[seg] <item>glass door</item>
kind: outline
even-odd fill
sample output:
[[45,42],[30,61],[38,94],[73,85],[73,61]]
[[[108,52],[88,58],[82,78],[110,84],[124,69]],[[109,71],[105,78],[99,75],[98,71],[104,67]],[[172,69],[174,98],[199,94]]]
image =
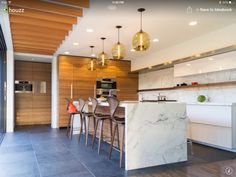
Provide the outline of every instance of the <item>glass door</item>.
[[3,35],[1,25],[0,27],[0,144],[2,139],[2,138],[5,132],[6,122],[6,48],[5,41]]

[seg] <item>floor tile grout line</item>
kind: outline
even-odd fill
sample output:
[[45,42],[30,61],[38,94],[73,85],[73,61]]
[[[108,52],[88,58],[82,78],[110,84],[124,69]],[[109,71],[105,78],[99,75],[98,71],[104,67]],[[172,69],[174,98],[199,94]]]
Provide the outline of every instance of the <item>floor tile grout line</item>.
[[[77,161],[83,165],[88,171],[92,176],[96,177],[96,176],[86,165],[77,158],[76,159],[76,155],[70,150],[70,147],[69,149],[63,141],[64,146],[66,146],[66,147],[73,156],[75,157],[76,161]],[[72,136],[72,138],[73,138],[73,137]]]
[[35,158],[38,169],[40,177],[42,177],[41,171],[39,165],[38,161],[34,147],[33,143],[32,142],[31,138],[29,135],[30,142],[32,146]]

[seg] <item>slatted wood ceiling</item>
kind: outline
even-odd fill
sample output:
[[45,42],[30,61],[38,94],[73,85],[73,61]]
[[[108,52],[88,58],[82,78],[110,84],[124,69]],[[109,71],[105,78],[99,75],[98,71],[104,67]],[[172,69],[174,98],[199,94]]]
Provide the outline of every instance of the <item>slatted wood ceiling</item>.
[[51,55],[54,54],[58,47],[68,34],[68,33],[72,28],[73,24],[77,24],[77,17],[83,17],[83,8],[89,8],[89,0],[13,0],[9,2],[9,9],[24,9],[23,13],[9,11],[10,17],[10,23],[12,35],[14,50],[16,52]]

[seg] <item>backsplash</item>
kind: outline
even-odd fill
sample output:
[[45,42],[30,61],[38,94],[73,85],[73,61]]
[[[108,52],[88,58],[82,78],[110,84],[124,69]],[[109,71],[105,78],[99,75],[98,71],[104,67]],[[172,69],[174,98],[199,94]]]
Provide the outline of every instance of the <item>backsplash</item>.
[[[159,88],[176,86],[176,84],[186,83],[189,85],[193,82],[198,82],[199,84],[210,83],[221,82],[232,81],[236,81],[236,69],[230,70],[221,71],[209,73],[196,75],[181,77],[174,77],[174,68],[157,71],[141,74],[139,76],[139,89],[144,89]],[[197,101],[197,95],[205,95],[209,102],[236,102],[236,86],[222,86],[220,87],[211,87],[197,88],[193,88],[174,90],[160,91],[144,92],[140,92],[139,99],[157,99],[158,94],[167,96],[167,99],[176,100],[180,102],[186,102],[188,103]]]

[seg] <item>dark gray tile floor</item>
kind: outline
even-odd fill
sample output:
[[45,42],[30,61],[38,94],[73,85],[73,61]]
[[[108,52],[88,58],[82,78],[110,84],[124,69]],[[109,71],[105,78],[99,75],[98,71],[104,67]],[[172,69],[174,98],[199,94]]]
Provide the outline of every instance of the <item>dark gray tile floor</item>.
[[119,154],[117,151],[113,151],[112,160],[107,160],[107,155],[109,146],[105,143],[102,144],[101,154],[97,155],[97,149],[92,149],[90,144],[87,148],[84,144],[84,139],[82,138],[80,143],[77,142],[77,136],[73,136],[71,141],[65,134],[65,129],[56,130],[49,127],[51,126],[24,126],[22,127],[17,127],[15,133],[7,133],[4,138],[0,147],[0,177],[113,177],[136,176],[157,176],[161,173],[183,168],[190,166],[195,166],[210,163],[222,161],[236,158],[236,154],[195,144],[192,147],[192,155],[189,149],[189,161],[187,162],[161,166],[126,172],[123,168],[119,168]]

